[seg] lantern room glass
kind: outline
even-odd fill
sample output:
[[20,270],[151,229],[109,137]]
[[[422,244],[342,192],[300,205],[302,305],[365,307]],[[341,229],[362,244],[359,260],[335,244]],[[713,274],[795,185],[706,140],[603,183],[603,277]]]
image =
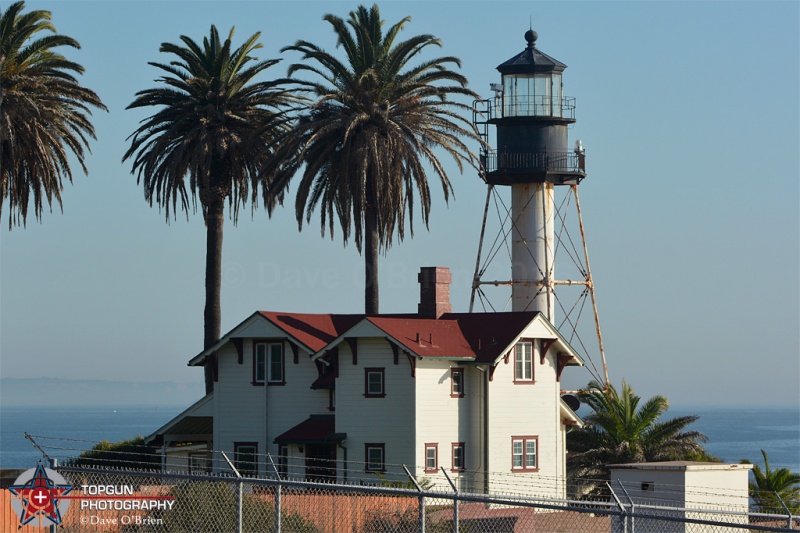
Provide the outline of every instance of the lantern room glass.
[[503,117],[526,116],[547,116],[562,117],[561,99],[562,95],[561,73],[548,72],[539,74],[520,74],[503,76],[503,113]]

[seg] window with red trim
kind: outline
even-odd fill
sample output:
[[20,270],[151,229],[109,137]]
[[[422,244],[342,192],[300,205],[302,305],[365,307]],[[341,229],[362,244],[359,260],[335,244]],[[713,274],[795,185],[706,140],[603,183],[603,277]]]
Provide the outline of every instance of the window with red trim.
[[533,342],[520,342],[516,344],[514,352],[514,379],[515,383],[533,383],[533,371],[534,367],[533,362]]
[[365,387],[364,396],[370,398],[380,398],[385,397],[385,368],[365,368]]
[[283,342],[254,342],[253,347],[253,385],[262,385],[265,383],[272,385],[285,384],[285,362],[284,357]]
[[385,443],[365,443],[365,471],[377,471],[381,472],[385,471]]
[[463,471],[466,469],[465,464],[465,442],[456,442],[452,444],[452,471],[457,472]]
[[520,436],[518,437],[512,437],[512,471],[538,471],[538,437],[534,436]]
[[451,397],[456,398],[460,398],[464,397],[464,368],[451,368]]
[[425,443],[425,473],[436,473],[438,469],[438,443]]

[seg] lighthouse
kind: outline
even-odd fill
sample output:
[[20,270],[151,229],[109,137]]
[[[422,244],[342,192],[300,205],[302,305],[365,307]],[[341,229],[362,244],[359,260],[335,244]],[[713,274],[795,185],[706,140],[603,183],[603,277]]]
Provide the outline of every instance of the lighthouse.
[[[568,127],[575,122],[575,99],[563,95],[563,75],[566,65],[539,50],[536,45],[537,33],[531,29],[524,33],[526,48],[497,67],[501,75],[501,84],[490,84],[495,97],[477,103],[475,123],[487,143],[481,152],[482,176],[490,187],[511,187],[510,227],[511,271],[511,311],[540,311],[553,323],[555,317],[554,270],[556,214],[554,202],[555,188],[561,186],[577,186],[585,177],[585,153],[579,140],[569,146]],[[489,134],[491,129],[495,130],[496,142],[492,143]]]

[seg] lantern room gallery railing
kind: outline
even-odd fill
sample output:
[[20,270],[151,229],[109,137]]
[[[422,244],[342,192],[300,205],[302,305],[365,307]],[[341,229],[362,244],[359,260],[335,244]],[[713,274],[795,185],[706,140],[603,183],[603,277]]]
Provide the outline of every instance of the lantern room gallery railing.
[[507,97],[499,97],[482,101],[487,106],[482,120],[490,121],[496,119],[515,117],[528,117],[532,116],[564,118],[574,120],[575,116],[576,101],[574,97],[564,97],[560,99],[544,95],[528,96],[519,95],[513,98]]
[[481,154],[481,163],[485,172],[490,173],[494,172],[513,173],[540,172],[565,173],[585,173],[585,153],[572,151],[562,152],[503,152],[499,154],[493,150]]

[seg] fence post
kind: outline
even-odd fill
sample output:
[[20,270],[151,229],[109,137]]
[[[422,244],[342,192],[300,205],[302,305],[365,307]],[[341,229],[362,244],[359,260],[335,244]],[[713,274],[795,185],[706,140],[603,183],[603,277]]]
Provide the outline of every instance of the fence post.
[[282,513],[281,502],[281,490],[282,486],[280,482],[280,474],[271,456],[271,454],[267,453],[268,460],[269,460],[276,478],[279,482],[276,487],[275,497],[276,533],[281,533],[281,517]]
[[773,491],[777,499],[786,512],[788,516],[788,521],[787,528],[792,530],[793,524],[793,516],[791,511],[786,505],[780,496],[777,491]]
[[237,533],[242,533],[243,529],[243,482],[241,478],[237,478],[236,508],[236,529]]
[[459,533],[459,506],[458,491],[455,484],[447,473],[444,467],[440,467],[442,472],[451,486],[454,492],[453,501],[454,499],[453,530],[454,533]]
[[630,503],[631,509],[631,516],[628,518],[630,519],[631,533],[635,533],[635,516],[632,515],[635,513],[635,507],[634,502],[625,488],[621,480],[617,480],[625,495]]
[[242,477],[240,473],[227,456],[224,451],[219,451],[237,478],[236,482],[237,486],[236,495],[236,533],[242,533],[243,528],[242,505],[243,496]]
[[[419,510],[418,529],[419,533],[425,533],[425,498],[423,494],[418,497],[419,505]],[[407,467],[403,463],[402,467],[406,473],[409,478],[415,486],[419,493],[423,492],[421,487],[416,480],[410,473]]]
[[622,518],[623,528],[623,533],[627,533],[628,519],[628,515],[623,505],[615,493],[609,482],[606,482],[606,485],[610,491],[612,496],[623,514]]

